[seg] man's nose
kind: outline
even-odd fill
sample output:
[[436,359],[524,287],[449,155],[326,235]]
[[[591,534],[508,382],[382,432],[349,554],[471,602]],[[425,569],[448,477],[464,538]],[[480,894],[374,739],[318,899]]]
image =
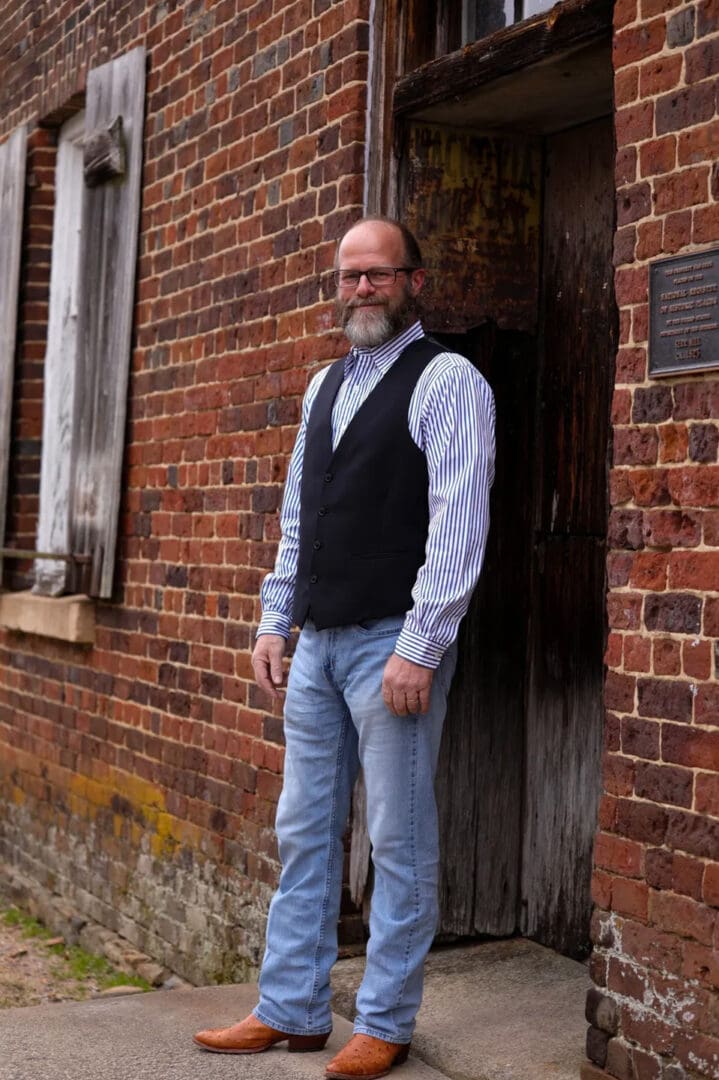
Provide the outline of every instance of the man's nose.
[[375,290],[374,286],[371,283],[368,276],[367,271],[362,271],[360,274],[360,278],[355,290],[356,293],[361,296],[367,296],[372,294]]

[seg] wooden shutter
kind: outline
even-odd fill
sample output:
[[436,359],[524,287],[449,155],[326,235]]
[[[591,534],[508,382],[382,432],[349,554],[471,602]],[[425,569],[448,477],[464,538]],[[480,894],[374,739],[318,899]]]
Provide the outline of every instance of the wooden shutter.
[[[24,200],[27,128],[24,124],[14,130],[10,137],[0,148],[0,548],[4,544],[10,448],[10,436],[15,348],[18,307],[18,294]],[[0,582],[2,571],[2,559],[0,555]]]
[[[42,451],[37,546],[38,551],[67,554],[71,551],[70,523],[71,464],[76,387],[77,325],[83,183],[83,157],[84,113],[79,113],[64,124],[60,132],[55,173],[55,196],[47,346],[45,355]],[[34,593],[55,596],[65,593],[72,572],[66,561],[36,559]]]
[[83,584],[92,596],[111,596],[118,525],[133,312],[140,202],[145,84],[145,49],[140,47],[88,73],[85,130],[87,140],[103,129],[117,128],[116,120],[120,117],[125,160],[124,174],[84,189],[78,325],[77,388],[74,429],[71,492],[71,551],[92,556],[89,581]]

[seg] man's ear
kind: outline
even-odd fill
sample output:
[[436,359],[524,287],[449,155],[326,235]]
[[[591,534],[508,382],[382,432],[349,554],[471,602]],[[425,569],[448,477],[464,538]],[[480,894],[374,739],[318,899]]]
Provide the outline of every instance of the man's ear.
[[413,296],[416,296],[421,290],[425,282],[426,272],[424,268],[419,268],[412,271],[410,278],[410,283]]

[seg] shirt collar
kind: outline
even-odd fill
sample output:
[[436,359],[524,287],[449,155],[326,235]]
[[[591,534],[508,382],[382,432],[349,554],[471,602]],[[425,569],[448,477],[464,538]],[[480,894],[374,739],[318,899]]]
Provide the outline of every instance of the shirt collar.
[[345,359],[344,370],[344,377],[347,378],[356,365],[374,364],[383,376],[390,368],[402,352],[410,343],[423,337],[424,333],[421,323],[418,319],[402,332],[383,344],[373,349],[363,350],[353,346]]

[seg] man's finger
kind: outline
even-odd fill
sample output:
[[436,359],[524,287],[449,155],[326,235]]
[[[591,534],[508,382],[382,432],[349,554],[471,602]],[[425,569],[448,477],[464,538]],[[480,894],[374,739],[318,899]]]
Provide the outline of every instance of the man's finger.
[[272,654],[270,658],[270,673],[272,681],[275,686],[281,686],[283,679],[282,656],[281,654]]
[[270,667],[267,661],[261,658],[256,658],[253,662],[255,673],[256,681],[259,687],[267,692],[274,698],[277,696],[277,692],[270,677]]

